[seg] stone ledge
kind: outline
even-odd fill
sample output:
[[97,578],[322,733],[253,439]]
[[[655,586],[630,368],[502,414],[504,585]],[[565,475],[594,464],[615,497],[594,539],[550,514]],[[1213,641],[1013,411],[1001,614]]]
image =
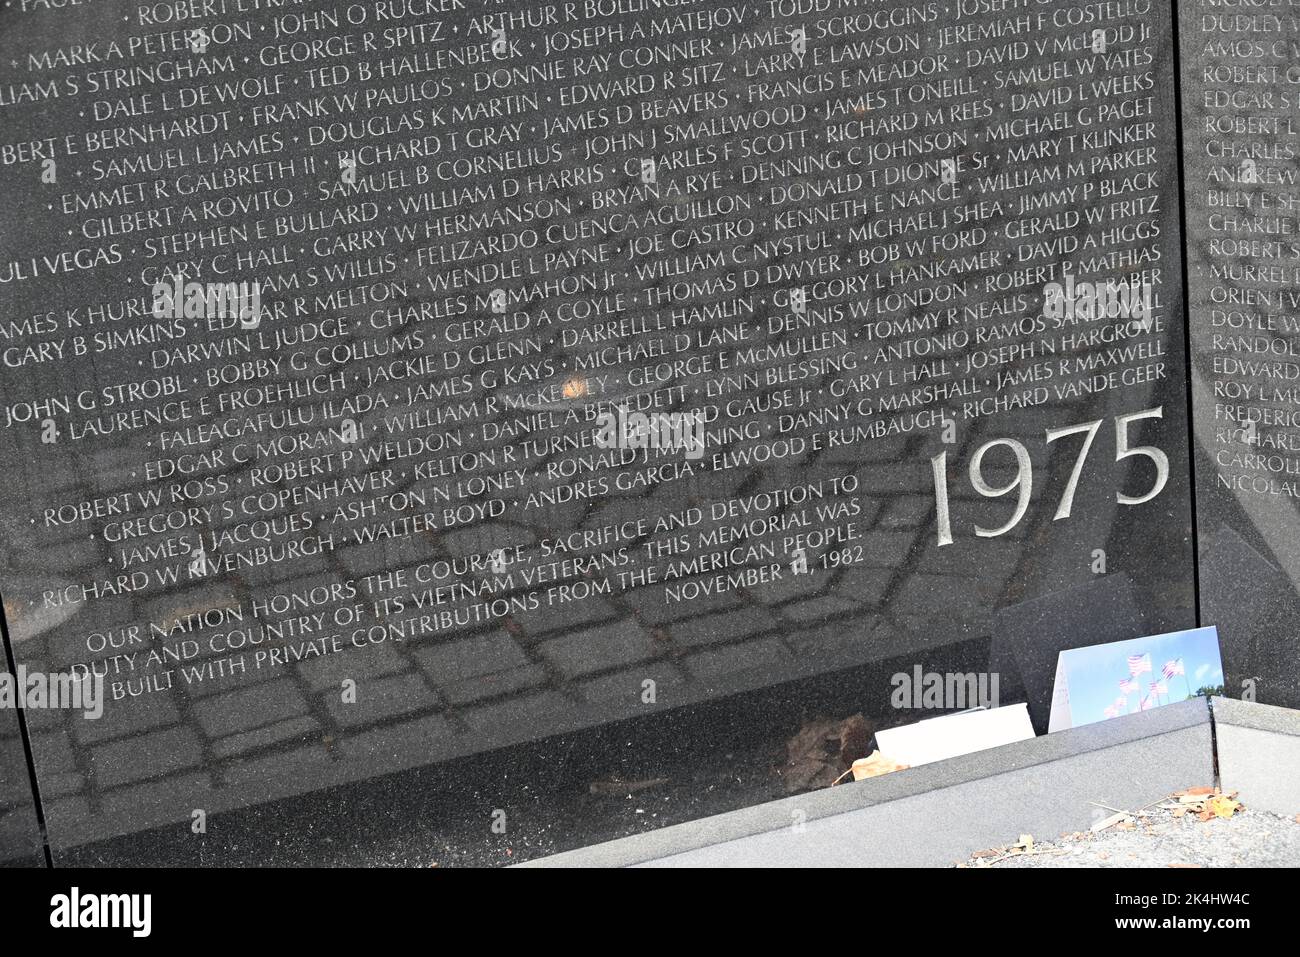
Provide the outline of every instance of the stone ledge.
[[1248,702],[1217,696],[1210,700],[1216,726],[1221,726],[1225,724],[1280,734],[1300,737],[1300,711],[1254,702]]
[[1124,809],[1144,805],[1182,788],[1213,782],[1214,767],[1210,712],[1202,698],[855,783],[848,784],[535,861],[522,866],[947,866],[978,849],[1013,842],[1021,831],[1047,837],[1087,828],[1103,813],[1092,802]]
[[1216,735],[1216,750],[1221,784],[1225,790],[1238,792],[1238,797],[1246,806],[1287,815],[1300,813],[1300,712],[1273,706],[1215,697],[1212,701]]

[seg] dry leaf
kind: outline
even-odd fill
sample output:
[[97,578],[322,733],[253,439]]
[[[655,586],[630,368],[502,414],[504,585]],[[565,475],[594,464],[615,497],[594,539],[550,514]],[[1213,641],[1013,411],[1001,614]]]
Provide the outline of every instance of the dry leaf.
[[791,793],[834,784],[851,765],[852,761],[869,753],[872,736],[871,725],[859,714],[846,719],[821,719],[805,721],[798,731],[786,743],[786,763],[782,771],[787,789]]
[[1207,803],[1207,810],[1217,818],[1231,818],[1240,807],[1237,801],[1229,795],[1217,795]]
[[787,759],[783,773],[788,791],[794,792],[813,787],[829,785],[839,773],[835,754],[830,750],[829,741],[839,727],[839,722],[832,720],[807,721],[786,743]]
[[869,757],[858,760],[853,763],[851,769],[855,782],[897,771],[908,769],[908,765],[899,763],[885,757],[879,751],[875,751]]
[[839,730],[840,752],[841,767],[850,767],[854,762],[871,754],[874,734],[871,725],[860,712],[845,720]]

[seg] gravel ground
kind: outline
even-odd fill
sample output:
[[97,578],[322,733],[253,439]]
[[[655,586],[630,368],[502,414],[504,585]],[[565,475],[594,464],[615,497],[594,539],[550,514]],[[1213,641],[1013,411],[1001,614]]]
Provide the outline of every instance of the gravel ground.
[[1245,809],[1228,818],[1216,818],[1202,822],[1193,813],[1177,817],[1169,810],[1157,808],[1135,814],[1131,824],[1110,827],[1100,832],[1082,832],[1043,842],[1035,836],[1031,851],[1013,847],[982,850],[957,867],[1036,868],[1221,867],[1300,867],[1300,825],[1296,818]]

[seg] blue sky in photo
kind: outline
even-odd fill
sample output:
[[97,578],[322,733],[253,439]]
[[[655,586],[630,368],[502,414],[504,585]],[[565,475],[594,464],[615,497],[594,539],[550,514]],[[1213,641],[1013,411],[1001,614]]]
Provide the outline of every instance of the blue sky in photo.
[[[1177,703],[1194,694],[1199,687],[1220,685],[1224,681],[1216,627],[1208,627],[1070,650],[1061,653],[1060,660],[1065,667],[1068,684],[1072,726],[1076,726],[1106,720],[1105,708],[1124,696],[1127,700],[1128,713],[1137,713],[1141,699],[1148,696],[1150,682],[1163,679],[1170,694],[1160,696],[1160,704]],[[1119,688],[1120,681],[1130,676],[1128,661],[1130,655],[1149,653],[1152,671],[1138,676],[1141,692],[1124,695]],[[1161,670],[1165,663],[1181,657],[1187,674],[1164,680]]]

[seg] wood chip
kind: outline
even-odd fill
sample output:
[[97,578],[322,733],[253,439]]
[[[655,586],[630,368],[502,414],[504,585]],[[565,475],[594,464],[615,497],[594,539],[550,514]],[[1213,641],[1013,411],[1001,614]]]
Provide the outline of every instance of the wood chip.
[[1116,825],[1126,822],[1132,823],[1132,817],[1127,812],[1121,811],[1094,824],[1090,829],[1093,832],[1099,832]]

